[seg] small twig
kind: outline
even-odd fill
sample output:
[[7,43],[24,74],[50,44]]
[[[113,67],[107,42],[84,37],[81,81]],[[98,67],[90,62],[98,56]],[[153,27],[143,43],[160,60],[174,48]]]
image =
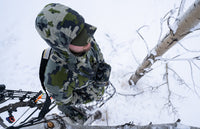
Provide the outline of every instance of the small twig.
[[[160,34],[158,39],[158,43],[160,43],[163,29],[162,30],[163,24],[166,20],[167,21],[169,22],[169,17],[171,17],[172,13],[173,15],[174,9],[171,9],[171,10],[167,12],[163,18],[161,18],[160,23],[160,31],[161,29]],[[170,26],[169,28],[169,24],[168,25],[169,29],[170,28],[171,28]],[[179,8],[174,8],[177,9]],[[168,16],[169,15],[171,16]],[[170,30],[171,30],[172,29],[170,29]]]
[[141,27],[137,30],[136,31],[137,33],[144,42],[147,50],[148,54],[150,54],[150,51],[148,45],[146,41],[140,33],[141,32],[139,32],[142,28],[147,27],[149,26],[145,25]]
[[174,32],[170,25],[170,18],[173,18],[171,17],[172,16],[168,17],[167,21],[167,25],[170,31],[170,34],[173,35],[174,35]]
[[166,70],[166,74],[165,72],[166,80],[167,87],[168,93],[168,102],[165,104],[163,105],[168,107],[172,109],[171,110],[175,115],[177,112],[177,111],[171,100],[171,96],[172,94],[170,88],[169,82],[169,78],[168,75],[169,77],[168,69],[169,71],[168,63],[166,63],[166,68],[165,66]]
[[[168,63],[166,63],[166,68],[165,66],[166,70],[166,73],[165,74],[166,78],[166,82],[168,89],[169,92],[169,81],[168,74],[169,76],[168,71]],[[170,92],[170,94],[171,94],[171,93]]]
[[181,81],[188,89],[192,90],[189,86],[189,85],[185,83],[185,82],[176,71],[169,67],[167,68],[174,73]]
[[[200,56],[196,56],[198,57],[188,58],[182,58],[176,59],[170,58],[172,59],[164,58],[156,58],[157,60],[162,61],[168,62],[173,61],[188,61],[199,60]],[[175,58],[176,58],[176,57],[175,56]]]
[[178,112],[176,109],[176,107],[172,104],[171,100],[168,100],[168,103],[164,104],[164,106],[168,106],[166,107],[171,108],[171,112],[174,113],[175,116]]
[[162,86],[166,84],[166,82],[163,83],[155,87],[151,86],[152,87],[147,87],[153,91],[151,92],[153,92],[158,89]]
[[191,52],[200,52],[200,50],[198,51],[194,50],[190,50],[183,46],[182,44],[178,42],[179,45],[185,50]]
[[117,94],[122,96],[129,97],[137,97],[135,96],[140,95],[148,91],[154,91],[158,89],[162,86],[166,84],[166,83],[166,82],[159,85],[154,87],[152,86],[147,87],[142,91],[135,94],[127,94],[116,92]]
[[122,96],[126,96],[126,97],[130,96],[135,97],[136,96],[144,93],[144,91],[141,91],[141,92],[134,94],[127,94],[116,92],[118,94]]
[[163,18],[161,18],[160,23],[160,31],[161,29],[158,41],[159,44],[160,42],[160,41],[162,34],[163,29],[161,28],[163,28],[163,24],[167,19],[166,18],[167,16],[170,12],[171,11],[167,12]]
[[195,63],[193,62],[195,61],[191,61],[192,65],[193,63],[195,67],[196,66],[200,71],[200,67]]
[[194,91],[199,98],[200,96],[197,91],[196,89],[196,85],[194,79],[193,73],[193,69],[191,64],[192,63],[188,61],[188,62],[190,66],[191,72],[190,73],[193,85],[194,89]]
[[168,75],[169,77],[168,70],[168,63],[166,63],[166,78],[168,93],[168,101],[167,105],[172,108],[172,111],[175,115],[176,113],[177,112],[175,107],[173,105],[171,101],[171,93],[172,95],[169,84],[169,80]]

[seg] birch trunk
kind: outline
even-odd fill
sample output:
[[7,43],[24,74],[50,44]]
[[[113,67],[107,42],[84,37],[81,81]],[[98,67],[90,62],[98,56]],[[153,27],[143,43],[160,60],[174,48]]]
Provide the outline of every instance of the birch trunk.
[[178,18],[176,23],[174,24],[177,29],[173,31],[171,29],[170,32],[153,48],[155,49],[151,50],[151,53],[146,56],[142,63],[137,69],[134,74],[130,77],[129,82],[130,85],[135,84],[137,83],[139,79],[145,75],[153,64],[157,61],[156,57],[160,57],[161,56],[165,53],[173,46],[179,41],[185,37],[185,36],[191,32],[190,30],[197,25],[200,21],[200,0],[196,0],[191,6],[183,15]]

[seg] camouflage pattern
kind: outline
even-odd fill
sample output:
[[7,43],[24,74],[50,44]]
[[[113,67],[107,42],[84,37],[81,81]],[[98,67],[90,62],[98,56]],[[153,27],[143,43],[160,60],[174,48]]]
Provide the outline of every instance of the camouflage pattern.
[[[97,44],[94,41],[90,43],[92,46],[90,50],[83,55],[81,56],[75,56],[72,54],[68,55],[64,55],[59,53],[54,50],[52,50],[45,72],[45,81],[44,83],[46,87],[49,92],[57,102],[59,104],[67,104],[69,103],[75,105],[75,104],[84,103],[90,102],[97,99],[102,96],[104,91],[104,87],[98,85],[105,84],[109,79],[111,67],[108,64],[105,70],[106,71],[102,71],[104,73],[99,73],[100,71],[98,71],[100,64],[106,64],[103,59],[103,57]],[[98,79],[97,73],[102,76],[102,80]]]
[[36,19],[36,29],[40,35],[47,43],[49,45],[57,51],[60,52],[64,53],[69,52],[68,45],[69,47],[70,42],[79,34],[84,27],[85,21],[84,23],[84,18],[75,11],[68,7],[60,4],[51,3],[53,4],[49,4],[43,8],[43,9],[38,15]]
[[[85,23],[83,17],[75,11],[68,7],[60,4],[49,4],[40,12],[36,19],[36,28],[41,37],[43,38],[52,49],[49,60],[46,67],[44,84],[47,90],[50,94],[55,100],[59,106],[59,109],[66,114],[70,115],[72,118],[72,114],[76,115],[73,119],[79,118],[74,111],[70,110],[70,106],[73,106],[77,104],[82,104],[90,102],[101,98],[104,92],[104,86],[109,80],[110,73],[111,69],[110,65],[106,64],[104,61],[103,56],[98,45],[95,41],[92,35],[95,32],[96,28],[90,25]],[[68,47],[72,40],[80,33],[83,28],[87,28],[87,32],[91,35],[90,44],[91,42],[91,49],[83,54],[78,56],[70,52],[69,47]]]

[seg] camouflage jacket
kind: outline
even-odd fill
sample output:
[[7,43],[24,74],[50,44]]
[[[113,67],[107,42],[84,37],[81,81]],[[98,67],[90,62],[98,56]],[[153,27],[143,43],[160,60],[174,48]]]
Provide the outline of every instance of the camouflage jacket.
[[[103,86],[108,82],[110,74],[111,68],[108,64],[105,63],[101,52],[98,46],[93,37],[96,27],[90,25],[86,23],[83,17],[74,10],[64,5],[57,3],[53,3],[45,6],[36,18],[35,25],[37,31],[40,35],[52,49],[49,60],[46,67],[45,74],[44,84],[47,90],[58,103],[62,104],[66,104],[70,102],[74,104],[79,103],[86,103],[96,99],[103,94],[104,90]],[[79,56],[75,56],[69,49],[69,45],[80,33],[84,29],[86,29],[88,34],[90,37],[91,49],[83,55]]]
[[[104,89],[102,86],[109,80],[110,72],[111,69],[109,65],[104,62],[103,56],[99,48],[97,43],[93,40],[91,43],[92,46],[90,50],[83,55],[81,56],[75,56],[72,54],[61,54],[57,52],[54,50],[52,51],[45,72],[45,77],[44,84],[48,91],[55,100],[60,104],[64,103],[65,104],[70,102],[74,104],[79,103],[86,103],[96,99],[102,95],[103,95]],[[76,91],[85,93],[82,95],[88,95],[88,97],[84,98],[82,97],[84,96],[78,96],[81,94],[77,94]],[[80,91],[83,90],[85,91]]]

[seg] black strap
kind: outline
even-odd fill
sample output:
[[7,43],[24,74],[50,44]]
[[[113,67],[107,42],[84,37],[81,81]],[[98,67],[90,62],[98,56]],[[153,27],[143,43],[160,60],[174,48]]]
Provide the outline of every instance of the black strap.
[[51,48],[47,48],[49,49],[45,49],[42,54],[40,66],[39,72],[39,76],[41,83],[42,87],[46,94],[46,99],[42,109],[39,114],[38,116],[38,120],[39,119],[45,118],[44,117],[50,110],[49,108],[51,104],[51,100],[49,95],[48,94],[44,85],[45,76],[44,75],[47,63],[48,63],[49,57],[51,52]]
[[51,48],[47,48],[49,49],[45,49],[42,54],[40,65],[39,72],[39,76],[42,87],[46,94],[46,99],[44,104],[38,116],[39,117],[34,118],[31,120],[16,127],[11,126],[6,129],[19,129],[23,127],[31,126],[34,123],[38,121],[39,121],[44,118],[44,117],[50,110],[51,100],[49,95],[48,94],[44,85],[45,76],[44,75],[47,63],[48,63],[49,57],[51,52]]
[[38,120],[39,119],[45,118],[44,117],[50,110],[50,108],[49,108],[51,104],[51,100],[49,95],[48,97],[48,94],[47,94],[45,102],[38,116]]
[[47,63],[48,63],[50,52],[51,54],[51,49],[47,48],[49,49],[46,49],[43,51],[40,64],[39,75],[40,81],[43,89],[47,94],[46,89],[44,85],[44,75]]

